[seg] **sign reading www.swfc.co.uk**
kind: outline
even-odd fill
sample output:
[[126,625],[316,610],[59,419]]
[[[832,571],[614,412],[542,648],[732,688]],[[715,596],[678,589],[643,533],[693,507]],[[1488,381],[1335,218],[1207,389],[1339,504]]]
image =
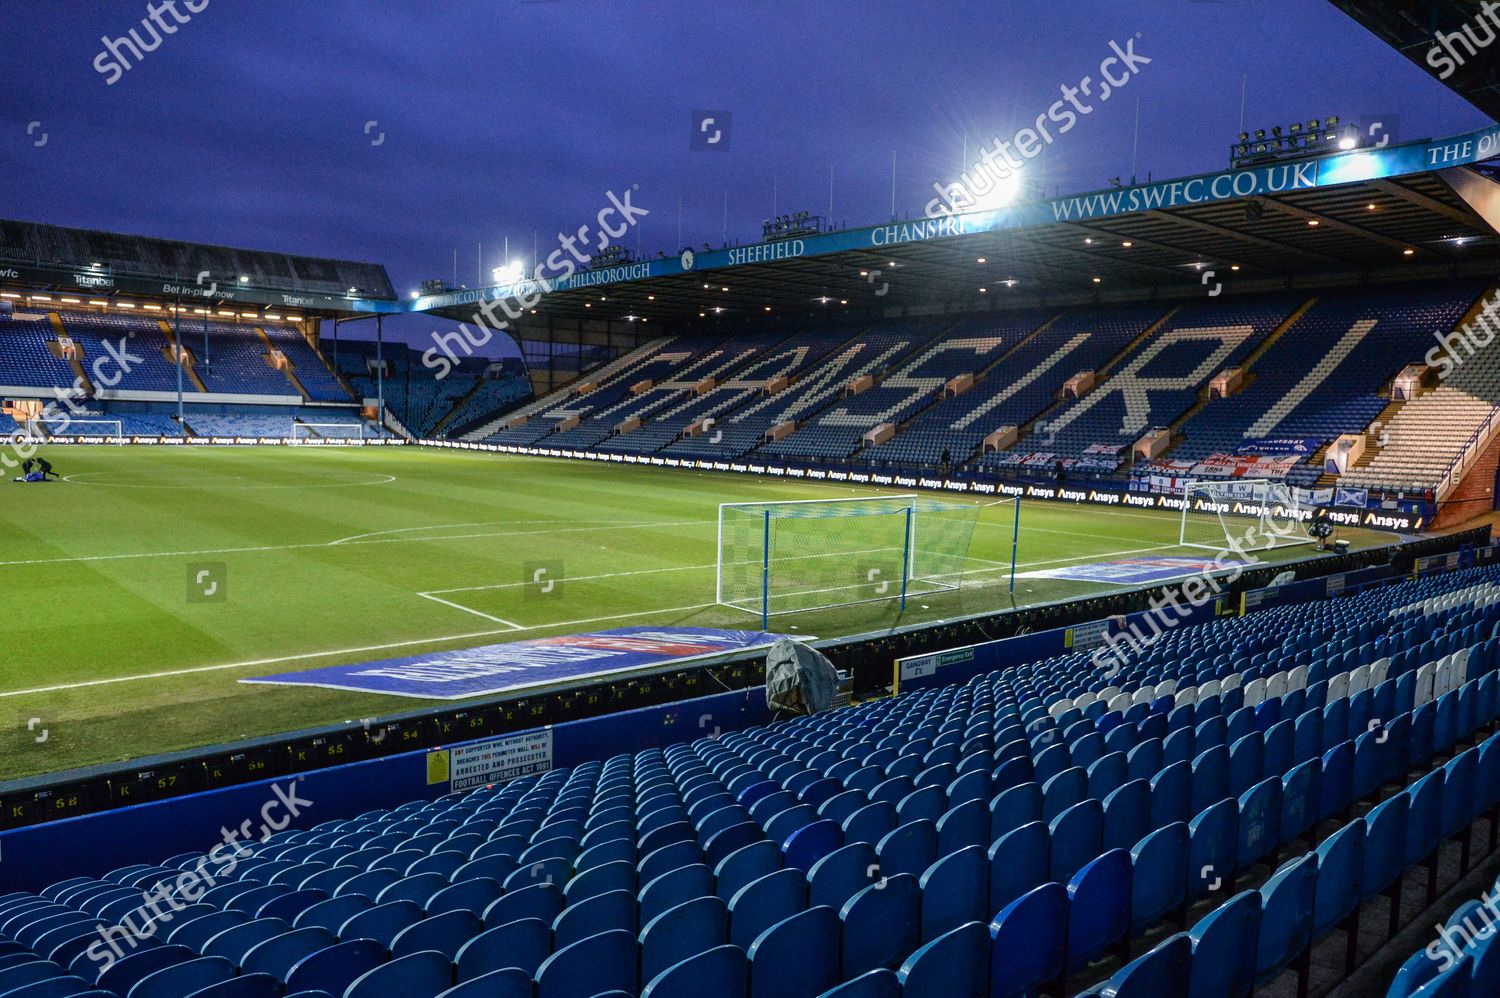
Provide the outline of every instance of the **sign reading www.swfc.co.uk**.
[[458,651],[397,658],[362,664],[346,665],[240,680],[252,684],[303,685],[434,699],[455,699],[581,679],[646,667],[769,646],[781,635],[764,632],[705,628],[636,626],[599,632],[505,643]]

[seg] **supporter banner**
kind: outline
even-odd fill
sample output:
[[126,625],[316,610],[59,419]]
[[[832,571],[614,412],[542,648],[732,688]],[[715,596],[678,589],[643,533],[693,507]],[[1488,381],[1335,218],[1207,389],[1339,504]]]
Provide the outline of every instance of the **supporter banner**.
[[1242,477],[1282,479],[1303,459],[1300,455],[1292,454],[1273,456],[1213,454],[1193,465],[1190,476],[1235,478]]
[[591,633],[518,641],[462,650],[315,669],[239,680],[250,684],[299,685],[431,699],[451,700],[598,677],[602,675],[770,646],[781,634],[693,627],[662,627],[638,626]]
[[1254,438],[1245,440],[1235,451],[1235,455],[1285,455],[1292,454],[1306,456],[1314,454],[1321,446],[1321,440],[1314,438]]
[[1369,494],[1367,489],[1336,488],[1334,492],[1333,503],[1338,506],[1345,506],[1362,508],[1367,506],[1369,502]]
[[[744,458],[729,460],[698,460],[458,441],[419,440],[420,445],[489,452],[529,457],[542,457],[662,467],[801,480],[910,489],[922,489],[987,496],[999,496],[1147,509],[1182,510],[1182,486],[1187,480],[1154,475],[1133,477],[1127,490],[1113,485],[1068,485],[998,481],[977,476],[946,477],[925,473],[889,472],[806,466]],[[1331,509],[1329,519],[1338,527],[1358,527],[1402,533],[1421,532],[1427,521],[1422,503],[1412,500],[1400,503],[1386,502],[1360,511]]]

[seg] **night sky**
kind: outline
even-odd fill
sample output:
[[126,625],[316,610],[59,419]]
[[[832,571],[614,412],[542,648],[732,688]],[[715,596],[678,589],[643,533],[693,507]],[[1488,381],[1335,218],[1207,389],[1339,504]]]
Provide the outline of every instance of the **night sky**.
[[[104,42],[135,30],[148,43],[146,0],[6,0],[0,18],[6,43],[5,98],[0,103],[0,217],[381,262],[403,296],[428,276],[453,281],[474,286],[479,243],[486,273],[509,257],[525,264],[555,248],[558,229],[575,230],[627,187],[649,212],[638,234],[641,256],[723,242],[726,190],[729,241],[758,242],[761,220],[775,210],[827,213],[833,167],[833,218],[842,228],[889,219],[894,151],[897,215],[919,217],[935,182],[955,179],[965,149],[1015,134],[1109,56],[1112,39],[1152,62],[1053,145],[1029,176],[1050,194],[1104,188],[1112,177],[1130,178],[1139,103],[1138,177],[1169,178],[1224,168],[1240,122],[1242,77],[1248,129],[1333,114],[1365,124],[1381,121],[1397,141],[1458,133],[1485,124],[1484,117],[1323,0],[1113,0],[724,2],[713,0],[498,0],[459,2],[211,0],[172,34],[125,72],[100,73]],[[721,150],[693,151],[693,113],[730,112]],[[401,335],[416,339],[434,323],[407,319]]]

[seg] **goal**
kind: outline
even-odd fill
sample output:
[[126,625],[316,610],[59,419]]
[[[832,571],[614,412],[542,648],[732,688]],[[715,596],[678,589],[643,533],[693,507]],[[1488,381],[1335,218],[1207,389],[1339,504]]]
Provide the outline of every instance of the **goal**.
[[1215,550],[1263,550],[1312,543],[1305,526],[1301,507],[1292,489],[1284,484],[1262,479],[1238,479],[1227,481],[1192,481],[1184,486],[1180,533],[1181,546]]
[[365,424],[361,422],[355,423],[310,423],[293,420],[289,440],[296,445],[311,440],[333,439],[338,440],[363,440],[367,436]]
[[124,444],[124,439],[121,420],[104,419],[72,419],[56,424],[47,424],[50,436],[67,438],[86,437],[106,437],[116,444]]
[[[721,504],[719,508],[716,602],[762,616],[763,628],[769,616],[876,601],[900,600],[903,609],[908,596],[955,590],[971,571],[968,553],[979,510],[977,505],[902,495],[885,497]],[[992,574],[1006,566],[988,561],[986,570]]]

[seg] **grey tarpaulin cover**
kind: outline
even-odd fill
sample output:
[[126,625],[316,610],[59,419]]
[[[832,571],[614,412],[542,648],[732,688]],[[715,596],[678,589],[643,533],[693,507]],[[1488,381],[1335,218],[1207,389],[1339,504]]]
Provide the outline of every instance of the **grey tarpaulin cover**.
[[789,710],[801,714],[813,714],[830,708],[838,689],[838,675],[830,660],[815,648],[788,637],[781,637],[772,646],[766,661],[766,692],[768,705],[774,710]]

